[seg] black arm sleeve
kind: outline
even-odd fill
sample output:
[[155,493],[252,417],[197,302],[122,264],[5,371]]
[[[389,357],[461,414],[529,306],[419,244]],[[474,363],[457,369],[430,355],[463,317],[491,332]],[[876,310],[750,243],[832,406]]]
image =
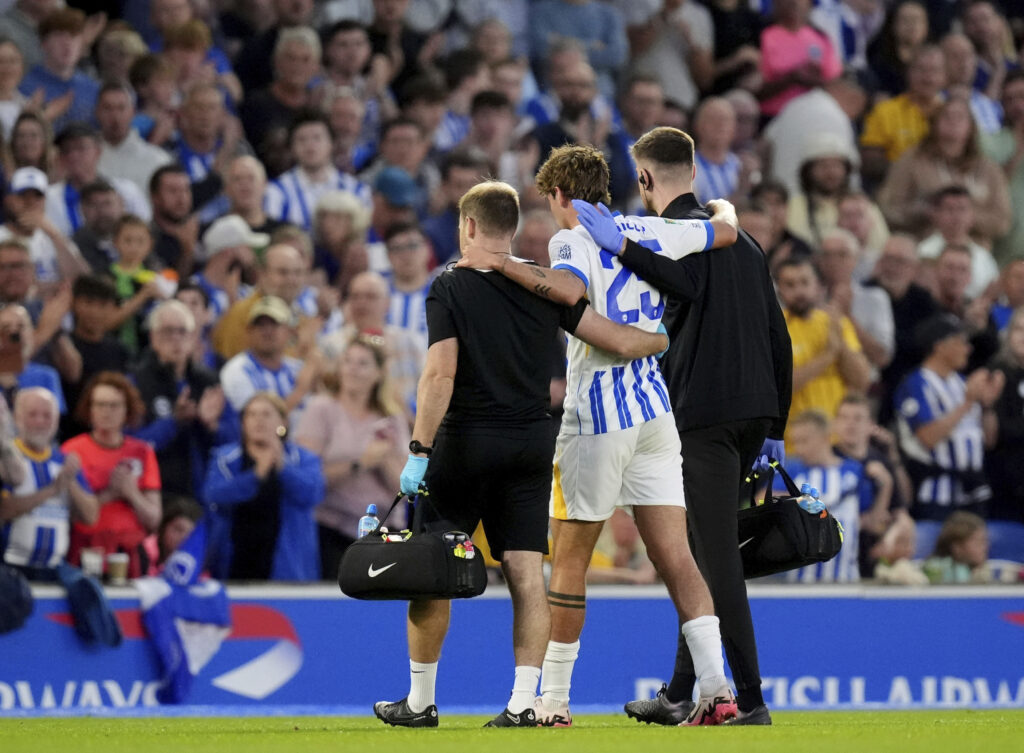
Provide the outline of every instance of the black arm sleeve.
[[586,308],[589,304],[589,300],[584,297],[579,300],[574,306],[561,306],[560,321],[560,327],[573,335],[584,313]]
[[678,260],[673,260],[655,253],[631,240],[627,239],[626,246],[619,259],[623,266],[633,271],[639,277],[663,292],[684,302],[692,302],[703,295],[707,272],[703,254],[692,254]]
[[429,345],[454,337],[458,337],[458,331],[449,302],[448,289],[442,284],[442,278],[438,278],[433,283],[425,303]]
[[766,271],[765,277],[766,293],[769,311],[769,330],[776,390],[778,394],[778,418],[774,420],[767,435],[773,439],[782,439],[785,431],[792,399],[793,369],[792,343],[782,311],[777,301],[770,276]]

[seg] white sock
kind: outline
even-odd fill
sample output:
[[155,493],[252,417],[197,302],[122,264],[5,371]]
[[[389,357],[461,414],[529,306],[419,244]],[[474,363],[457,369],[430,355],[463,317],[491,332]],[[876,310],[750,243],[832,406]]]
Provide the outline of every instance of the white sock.
[[407,704],[410,710],[416,713],[422,712],[429,706],[435,704],[435,686],[438,663],[420,663],[410,660],[410,672],[411,680],[410,691],[407,698]]
[[523,666],[516,666],[514,684],[510,699],[507,705],[508,710],[514,714],[518,714],[528,709],[532,709],[536,698],[537,687],[541,673],[541,667]]
[[681,628],[692,658],[701,696],[708,697],[723,694],[728,687],[724,672],[724,663],[719,623],[719,617],[712,615],[705,615],[683,623]]
[[542,696],[549,707],[568,704],[572,672],[579,652],[580,640],[573,643],[564,643],[549,641],[544,660],[541,687]]

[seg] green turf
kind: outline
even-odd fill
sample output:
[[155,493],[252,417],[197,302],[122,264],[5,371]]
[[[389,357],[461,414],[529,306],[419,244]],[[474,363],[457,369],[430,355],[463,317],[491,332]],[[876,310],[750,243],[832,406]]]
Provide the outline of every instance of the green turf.
[[559,753],[563,751],[630,753],[656,751],[712,751],[716,753],[833,753],[840,750],[870,753],[952,753],[1020,751],[1024,748],[1024,711],[775,713],[773,728],[668,728],[640,725],[618,714],[580,717],[572,729],[506,730],[480,729],[486,717],[443,717],[438,730],[412,730],[388,728],[371,718],[340,718],[110,719],[106,718],[0,719],[0,750],[4,753],[81,753],[123,751],[154,753],[185,751],[227,753],[361,751],[504,753]]

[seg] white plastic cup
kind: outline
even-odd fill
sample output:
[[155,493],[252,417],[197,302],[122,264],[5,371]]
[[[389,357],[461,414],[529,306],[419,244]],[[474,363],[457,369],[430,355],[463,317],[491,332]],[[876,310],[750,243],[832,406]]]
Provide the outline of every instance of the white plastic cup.
[[101,548],[83,548],[80,553],[81,569],[87,575],[101,578],[104,570],[104,550]]
[[106,561],[110,584],[117,586],[126,585],[129,562],[129,554],[121,552],[115,552],[107,555]]

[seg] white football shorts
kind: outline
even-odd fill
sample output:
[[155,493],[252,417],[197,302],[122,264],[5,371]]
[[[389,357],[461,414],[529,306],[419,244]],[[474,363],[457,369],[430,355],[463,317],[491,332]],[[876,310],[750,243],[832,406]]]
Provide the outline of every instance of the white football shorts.
[[685,507],[682,473],[681,447],[673,415],[668,413],[628,429],[597,435],[559,435],[556,442],[550,515],[559,520],[602,521],[611,517],[616,506],[664,505]]

